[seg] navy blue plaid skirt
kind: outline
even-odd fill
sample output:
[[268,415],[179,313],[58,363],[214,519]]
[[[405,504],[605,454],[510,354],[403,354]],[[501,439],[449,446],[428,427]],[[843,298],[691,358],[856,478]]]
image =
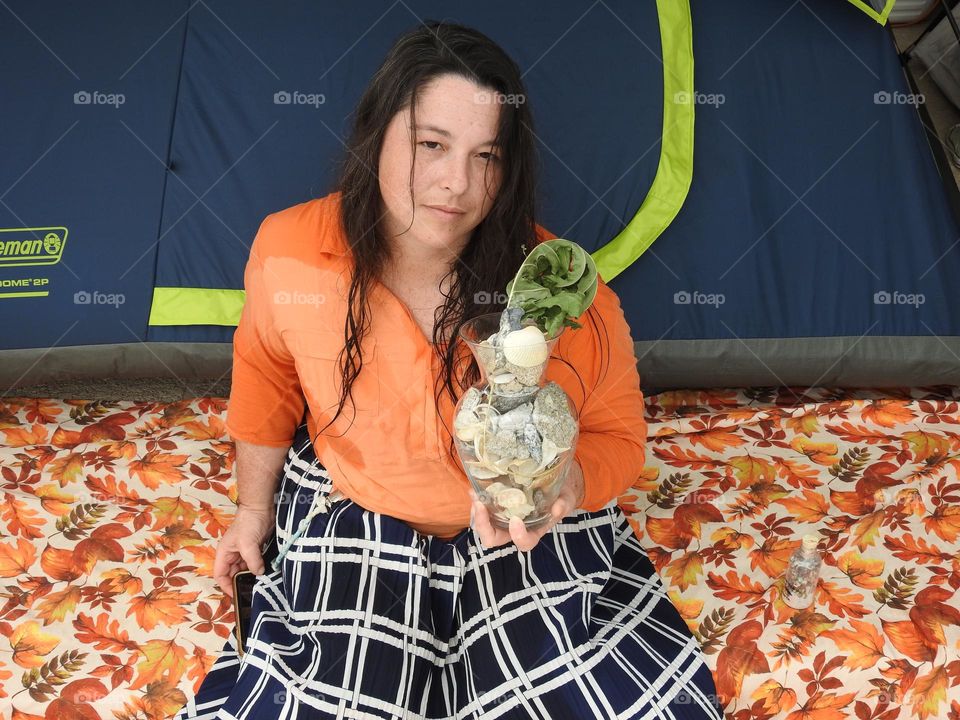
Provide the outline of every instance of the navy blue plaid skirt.
[[[261,575],[254,589],[248,649],[239,657],[232,634],[199,689],[176,719],[457,718],[570,720],[625,718],[723,719],[713,680],[699,645],[676,610],[626,518],[615,502],[596,512],[579,511],[556,526],[529,552],[518,551],[513,543],[485,550],[471,527],[447,541],[418,532],[399,519],[370,511],[345,498],[325,503],[326,511],[315,515],[274,571]],[[318,463],[304,425],[300,428],[286,459],[277,508],[277,537],[281,544],[291,538],[319,492],[325,501],[332,488],[327,471]]]

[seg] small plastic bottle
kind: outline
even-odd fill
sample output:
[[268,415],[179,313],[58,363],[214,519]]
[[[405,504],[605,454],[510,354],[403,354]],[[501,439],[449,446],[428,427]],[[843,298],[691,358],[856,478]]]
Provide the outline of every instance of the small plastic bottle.
[[783,600],[789,606],[796,609],[806,609],[812,604],[822,563],[821,557],[817,547],[820,539],[814,534],[808,534],[803,536],[801,547],[796,550],[791,557],[785,573]]

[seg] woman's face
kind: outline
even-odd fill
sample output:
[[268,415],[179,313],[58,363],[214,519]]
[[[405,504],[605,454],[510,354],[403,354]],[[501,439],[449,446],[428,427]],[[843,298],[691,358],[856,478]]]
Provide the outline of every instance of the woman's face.
[[[418,96],[415,139],[417,144],[413,178],[413,205],[410,196],[410,173],[413,160],[409,107],[398,112],[387,127],[379,160],[379,183],[384,205],[383,227],[391,243],[431,250],[446,250],[455,256],[465,247],[473,230],[488,214],[499,187],[504,159],[492,144],[496,135],[500,109],[494,93],[458,76],[441,75],[423,88]],[[430,206],[447,206],[460,212],[444,212]],[[395,237],[409,227],[405,234]]]

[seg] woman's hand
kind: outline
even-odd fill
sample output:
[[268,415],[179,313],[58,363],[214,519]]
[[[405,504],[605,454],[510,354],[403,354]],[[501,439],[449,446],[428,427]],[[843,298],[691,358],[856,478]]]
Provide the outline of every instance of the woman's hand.
[[258,509],[251,509],[241,505],[238,508],[234,519],[221,538],[216,551],[213,569],[214,579],[226,595],[233,598],[232,578],[238,572],[248,569],[258,576],[267,571],[261,553],[262,545],[275,529],[275,517],[273,511]]
[[551,509],[552,518],[534,530],[528,530],[521,519],[516,517],[510,518],[510,531],[492,526],[488,509],[477,497],[472,488],[470,492],[473,501],[471,512],[471,525],[476,531],[485,548],[497,547],[513,541],[519,550],[528,551],[535,547],[542,537],[548,533],[561,520],[575,511],[583,502],[585,491],[582,469],[574,457],[570,463],[563,486]]

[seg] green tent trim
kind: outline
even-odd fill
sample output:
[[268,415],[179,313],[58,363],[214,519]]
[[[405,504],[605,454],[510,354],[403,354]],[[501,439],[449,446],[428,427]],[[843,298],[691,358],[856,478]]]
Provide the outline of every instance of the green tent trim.
[[657,0],[664,73],[661,151],[657,172],[646,197],[633,218],[619,234],[592,254],[599,274],[605,282],[609,282],[639,258],[675,218],[687,196],[693,175],[694,129],[695,104],[692,24],[689,0]]
[[848,0],[853,4],[865,12],[880,24],[885,25],[890,14],[897,0],[887,0],[884,7],[880,12],[873,8],[873,7],[863,0]]
[[214,325],[231,326],[238,326],[245,299],[245,290],[169,287],[155,287],[148,325],[157,326]]

